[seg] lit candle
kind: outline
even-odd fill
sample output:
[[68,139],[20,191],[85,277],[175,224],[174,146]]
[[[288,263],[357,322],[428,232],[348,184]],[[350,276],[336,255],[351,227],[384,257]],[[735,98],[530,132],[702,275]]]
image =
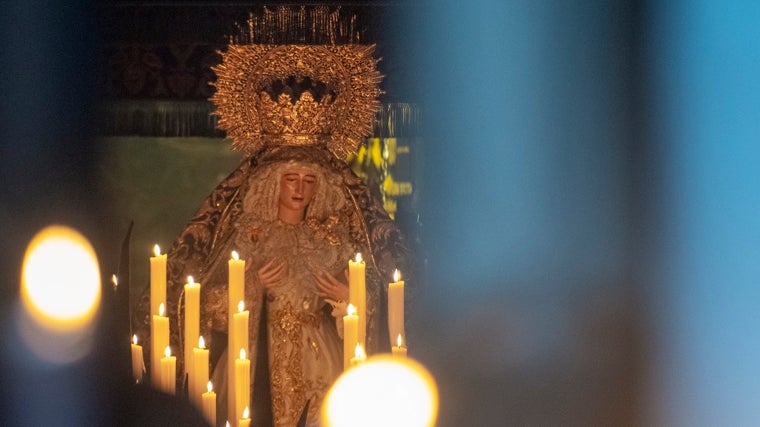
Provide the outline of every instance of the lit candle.
[[159,246],[156,244],[154,247],[154,256],[150,258],[150,280],[151,298],[150,302],[151,306],[151,315],[159,314],[159,306],[166,301],[167,260],[167,254],[161,254]]
[[246,358],[246,352],[244,348],[240,348],[240,358],[235,360],[235,368],[236,382],[235,387],[236,399],[236,406],[235,417],[232,419],[241,419],[245,408],[250,405],[250,360]]
[[365,345],[366,329],[366,297],[365,274],[365,264],[360,253],[356,253],[356,260],[349,260],[349,302],[356,307],[358,318],[358,343]]
[[246,406],[242,414],[242,418],[239,420],[238,427],[250,427],[251,424],[250,411],[248,406]]
[[[184,319],[184,357],[185,363],[184,368],[184,372],[190,376],[193,370],[193,344],[197,343],[199,339],[200,315],[200,284],[195,282],[192,276],[188,276],[187,281],[184,287],[184,299],[185,305],[184,310],[185,314]],[[203,378],[203,383],[207,380]],[[193,383],[189,381],[189,386]],[[196,390],[188,389],[193,392]]]
[[400,272],[396,269],[394,272],[393,282],[389,283],[388,292],[388,324],[390,343],[392,347],[395,343],[396,336],[405,335],[404,320],[404,281],[400,279]]
[[193,368],[188,377],[190,396],[190,401],[194,403],[198,409],[201,407],[202,403],[201,397],[204,392],[204,385],[209,379],[209,350],[205,348],[205,341],[201,335],[198,339],[198,347],[193,349]]
[[[237,251],[231,251],[231,258],[228,262],[228,278],[229,282],[228,291],[228,335],[229,339],[228,348],[228,367],[234,367],[236,349],[241,348],[236,345],[234,340],[236,335],[234,318],[235,308],[238,307],[239,301],[244,300],[245,260],[240,260]],[[237,418],[233,417],[236,409],[235,400],[235,380],[234,369],[228,369],[227,393],[228,411],[228,418],[236,422]]]
[[348,304],[347,309],[348,314],[343,317],[343,328],[344,350],[344,370],[349,368],[351,365],[351,360],[354,354],[355,349],[358,342],[358,318],[355,307],[351,304]]
[[143,352],[142,346],[137,344],[137,336],[133,334],[133,338],[131,346],[132,365],[132,369],[133,377],[136,383],[142,382],[143,374],[145,371]]
[[159,306],[158,314],[152,316],[151,327],[151,381],[154,387],[161,388],[162,379],[162,372],[160,368],[160,361],[162,357],[162,353],[169,344],[169,321],[168,317],[164,316],[165,312],[165,307],[162,302]]
[[[229,288],[229,292],[228,299],[230,308],[236,307],[239,301],[244,299],[244,284],[245,260],[240,260],[237,251],[232,251],[231,258],[228,262]],[[233,312],[230,311],[230,318]]]
[[403,358],[407,357],[407,349],[403,344],[402,334],[398,334],[397,339],[397,345],[392,346],[392,356],[403,357]]
[[170,346],[166,346],[165,351],[165,357],[161,358],[160,364],[161,366],[163,386],[163,391],[174,396],[176,388],[176,357],[171,355],[171,350]]
[[357,343],[355,349],[355,356],[351,359],[350,364],[351,362],[351,366],[353,366],[357,365],[366,361],[366,354],[363,347],[360,343]]
[[211,381],[208,381],[207,386],[207,392],[202,394],[202,412],[204,417],[211,426],[216,426],[216,394],[213,390],[213,386]]

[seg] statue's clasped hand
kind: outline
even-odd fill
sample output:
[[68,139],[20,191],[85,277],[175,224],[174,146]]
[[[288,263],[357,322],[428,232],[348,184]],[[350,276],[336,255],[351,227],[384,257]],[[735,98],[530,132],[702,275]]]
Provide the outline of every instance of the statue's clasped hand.
[[258,277],[259,281],[264,288],[268,290],[281,285],[285,276],[286,261],[278,261],[275,257],[258,270]]
[[[312,272],[312,276],[314,277],[317,289],[315,293],[331,305],[333,309],[332,316],[345,315],[346,311],[347,302],[349,298],[349,290],[348,285],[338,280],[328,272],[324,271],[320,271],[316,273]],[[347,270],[346,269],[345,274],[347,278]]]

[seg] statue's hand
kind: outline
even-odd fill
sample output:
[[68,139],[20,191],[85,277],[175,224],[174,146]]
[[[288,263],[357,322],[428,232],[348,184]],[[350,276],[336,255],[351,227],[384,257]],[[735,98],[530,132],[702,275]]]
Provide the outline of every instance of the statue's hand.
[[340,302],[348,301],[349,297],[349,289],[347,284],[339,281],[329,273],[325,271],[321,271],[316,273],[312,273],[316,283],[317,289],[315,293],[322,298],[329,299]]
[[284,278],[286,262],[282,261],[276,264],[276,259],[272,259],[266,264],[258,270],[258,277],[259,281],[266,290],[281,285]]

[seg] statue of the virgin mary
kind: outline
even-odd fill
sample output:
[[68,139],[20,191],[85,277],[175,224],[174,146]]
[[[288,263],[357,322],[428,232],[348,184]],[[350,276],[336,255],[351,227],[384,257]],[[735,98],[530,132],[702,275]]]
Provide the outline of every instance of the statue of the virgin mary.
[[[227,352],[228,308],[228,261],[234,249],[245,262],[245,306],[250,312],[250,349],[253,412],[254,420],[271,417],[273,426],[292,427],[306,414],[306,425],[317,426],[322,398],[344,368],[340,309],[348,296],[345,274],[349,260],[360,252],[366,261],[367,334],[365,343],[369,354],[388,348],[385,318],[387,287],[395,268],[412,274],[411,255],[404,237],[366,185],[352,172],[346,160],[370,132],[374,113],[378,110],[379,83],[381,79],[371,45],[232,45],[222,54],[223,62],[213,70],[217,73],[216,92],[211,100],[216,104],[219,124],[235,147],[246,154],[243,163],[210,194],[169,251],[167,297],[173,345],[182,348],[182,291],[187,276],[193,276],[201,285],[201,335],[211,340],[212,355]],[[219,412],[225,412],[225,382],[229,356],[220,356],[213,369],[215,389],[219,391]],[[149,332],[149,296],[147,292],[140,302],[135,325]]]

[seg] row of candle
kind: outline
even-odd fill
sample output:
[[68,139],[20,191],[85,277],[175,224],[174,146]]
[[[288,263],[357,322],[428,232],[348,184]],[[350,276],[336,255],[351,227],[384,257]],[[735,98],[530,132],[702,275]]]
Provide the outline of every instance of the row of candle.
[[[250,401],[250,361],[245,357],[249,342],[248,331],[249,313],[244,308],[245,260],[240,259],[234,250],[228,264],[229,284],[228,290],[229,302],[229,350],[239,350],[240,358],[235,358],[236,351],[228,351],[228,366],[235,368],[228,370],[228,412],[242,426],[249,417],[243,416]],[[169,344],[169,323],[165,313],[164,303],[166,296],[166,254],[161,254],[157,244],[154,248],[155,256],[150,258],[151,270],[151,364],[155,367],[152,379],[154,386],[170,394],[174,394],[176,377],[176,358],[171,355]],[[185,290],[185,372],[188,376],[188,389],[191,402],[206,412],[205,396],[213,391],[204,392],[202,387],[208,378],[208,354],[203,338],[199,335],[200,285],[189,275]],[[364,353],[366,338],[366,305],[365,264],[359,253],[355,260],[349,260],[349,297],[348,314],[343,318],[344,334],[344,369],[367,359]],[[388,289],[388,321],[390,336],[397,337],[396,345],[391,344],[394,355],[406,356],[406,349],[403,345],[404,321],[404,284],[397,269]],[[137,356],[136,336],[133,345],[133,373],[137,381],[141,380],[143,371],[141,347]],[[163,347],[166,357],[159,356]],[[193,347],[192,343],[198,341],[198,347]]]

